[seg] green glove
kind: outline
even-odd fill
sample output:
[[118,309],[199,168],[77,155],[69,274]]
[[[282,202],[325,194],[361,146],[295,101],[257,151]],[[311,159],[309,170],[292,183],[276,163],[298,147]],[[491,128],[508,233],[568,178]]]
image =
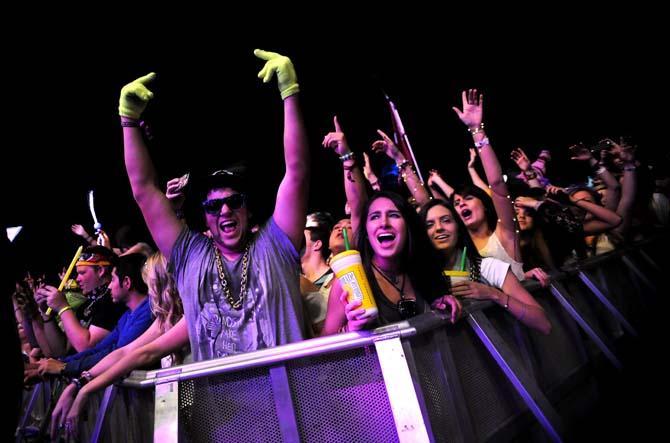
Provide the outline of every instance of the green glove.
[[282,99],[284,99],[299,92],[299,86],[297,82],[297,77],[292,63],[290,59],[277,53],[256,49],[253,54],[261,59],[266,60],[264,67],[258,74],[258,78],[262,78],[264,83],[270,81],[274,72],[277,72],[278,85]]
[[122,88],[119,103],[119,115],[134,119],[139,119],[141,114],[145,110],[149,100],[153,98],[154,94],[145,86],[156,78],[156,74],[152,72],[131,82]]

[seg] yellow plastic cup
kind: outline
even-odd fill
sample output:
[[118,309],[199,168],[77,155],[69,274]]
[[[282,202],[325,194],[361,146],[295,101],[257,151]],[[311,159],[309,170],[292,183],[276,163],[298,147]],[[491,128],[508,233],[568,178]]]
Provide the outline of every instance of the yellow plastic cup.
[[355,250],[347,250],[331,258],[330,265],[344,289],[348,291],[348,301],[358,300],[362,302],[361,307],[365,309],[367,315],[373,315],[377,313],[377,308],[371,288],[363,267],[361,257],[359,252]]
[[443,270],[443,274],[450,277],[452,286],[460,282],[468,281],[470,277],[470,271],[448,270]]

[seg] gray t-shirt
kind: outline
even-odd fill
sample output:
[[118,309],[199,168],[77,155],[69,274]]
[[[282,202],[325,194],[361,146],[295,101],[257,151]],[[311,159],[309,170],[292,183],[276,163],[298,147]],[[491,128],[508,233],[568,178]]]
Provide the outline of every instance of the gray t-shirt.
[[[209,238],[186,228],[181,232],[173,248],[170,266],[182,298],[194,362],[246,352],[303,340],[303,325],[299,278],[299,256],[286,234],[270,218],[251,240],[247,288],[243,298],[242,310],[234,310],[224,296],[217,269],[213,243]],[[239,298],[243,263],[242,254],[237,260],[229,262],[222,256],[226,277],[234,300]]]

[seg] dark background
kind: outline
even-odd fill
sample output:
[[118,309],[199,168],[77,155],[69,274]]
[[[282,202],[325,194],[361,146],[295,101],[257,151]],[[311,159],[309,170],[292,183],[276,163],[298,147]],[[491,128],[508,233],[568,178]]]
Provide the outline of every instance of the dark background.
[[[325,152],[319,143],[332,126],[332,115],[337,113],[354,151],[368,150],[378,128],[390,130],[390,117],[381,92],[382,86],[397,103],[424,177],[430,168],[438,168],[450,183],[465,181],[469,136],[451,108],[460,105],[460,90],[473,86],[485,92],[485,120],[488,133],[505,169],[514,167],[508,151],[522,145],[532,159],[545,146],[554,152],[550,175],[560,171],[564,184],[583,179],[582,170],[567,159],[566,146],[579,141],[594,143],[604,136],[632,135],[649,158],[659,139],[652,130],[664,120],[654,111],[662,86],[655,57],[648,56],[655,42],[652,36],[625,32],[603,34],[588,24],[561,25],[554,30],[511,28],[472,35],[466,22],[461,32],[430,24],[432,35],[394,32],[387,26],[364,26],[357,33],[346,24],[314,23],[315,27],[288,37],[279,33],[232,32],[229,28],[163,26],[162,30],[138,30],[126,24],[112,32],[89,25],[85,32],[68,29],[8,50],[9,79],[5,81],[6,112],[10,117],[4,141],[5,224],[25,226],[16,242],[30,269],[53,271],[68,263],[78,243],[69,226],[80,222],[92,233],[92,221],[87,208],[87,190],[95,189],[97,214],[110,236],[126,222],[144,230],[141,216],[131,196],[123,163],[121,137],[117,113],[119,90],[124,84],[153,70],[160,76],[151,88],[156,94],[145,116],[152,126],[151,151],[163,185],[168,179],[191,171],[193,175],[218,169],[242,158],[251,162],[257,180],[256,211],[260,218],[271,214],[276,188],[283,174],[282,106],[274,80],[266,86],[255,77],[263,63],[251,54],[255,46],[289,55],[295,63],[302,91],[301,98],[312,151],[310,210],[327,210],[336,215],[343,213],[342,170],[333,152]],[[190,214],[192,225],[200,221],[196,214]]]
[[[661,68],[667,53],[659,11],[621,11],[613,17],[601,9],[588,16],[582,10],[566,11],[553,4],[545,11],[505,5],[505,10],[482,19],[484,7],[467,13],[425,11],[418,19],[406,13],[406,5],[387,7],[393,19],[337,14],[339,5],[328,5],[322,13],[288,24],[296,5],[279,5],[285,9],[273,13],[259,6],[251,14],[180,10],[169,20],[121,3],[113,14],[80,10],[65,22],[53,16],[36,20],[35,11],[3,14],[3,205],[0,218],[6,226],[25,226],[15,243],[19,268],[55,273],[69,262],[80,240],[69,231],[72,223],[81,223],[92,233],[92,221],[87,208],[87,191],[95,189],[97,214],[110,235],[125,223],[144,231],[142,219],[130,193],[123,162],[117,110],[119,90],[126,83],[153,70],[160,76],[152,86],[156,96],[145,115],[153,127],[152,154],[163,185],[168,179],[190,171],[195,176],[245,158],[255,167],[258,216],[271,214],[276,188],[283,174],[282,107],[275,81],[265,86],[255,76],[264,64],[251,53],[257,47],[291,56],[302,88],[301,98],[312,151],[311,210],[327,210],[341,215],[344,203],[340,162],[319,145],[324,135],[332,129],[332,116],[337,112],[354,151],[368,150],[378,129],[390,130],[390,118],[380,91],[381,85],[397,103],[422,171],[437,167],[450,183],[465,181],[468,135],[450,107],[460,105],[460,90],[476,86],[485,93],[485,126],[505,170],[513,168],[508,152],[521,145],[533,159],[542,147],[553,151],[550,177],[560,170],[563,185],[584,178],[583,171],[567,159],[567,147],[576,142],[594,143],[604,136],[632,135],[645,158],[667,168],[666,113],[663,109],[668,70]],[[592,417],[586,417],[584,438],[621,435],[621,431],[654,433],[663,424],[645,403],[651,391],[658,392],[662,366],[648,365],[654,342],[633,352],[624,378],[612,373],[602,387],[607,399]],[[199,223],[191,212],[191,224]]]

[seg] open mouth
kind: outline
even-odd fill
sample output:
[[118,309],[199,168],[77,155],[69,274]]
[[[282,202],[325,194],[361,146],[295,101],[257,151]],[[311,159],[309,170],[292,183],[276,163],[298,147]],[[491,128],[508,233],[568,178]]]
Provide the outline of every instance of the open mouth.
[[472,212],[471,210],[466,208],[467,209],[465,209],[461,211],[461,215],[462,219],[466,220],[472,216]]
[[231,221],[226,221],[219,224],[219,226],[220,230],[224,233],[229,234],[235,231],[236,228],[238,223],[235,221],[229,220]]
[[376,236],[379,243],[383,246],[385,246],[391,243],[395,240],[396,236],[394,234],[390,233],[382,233]]

